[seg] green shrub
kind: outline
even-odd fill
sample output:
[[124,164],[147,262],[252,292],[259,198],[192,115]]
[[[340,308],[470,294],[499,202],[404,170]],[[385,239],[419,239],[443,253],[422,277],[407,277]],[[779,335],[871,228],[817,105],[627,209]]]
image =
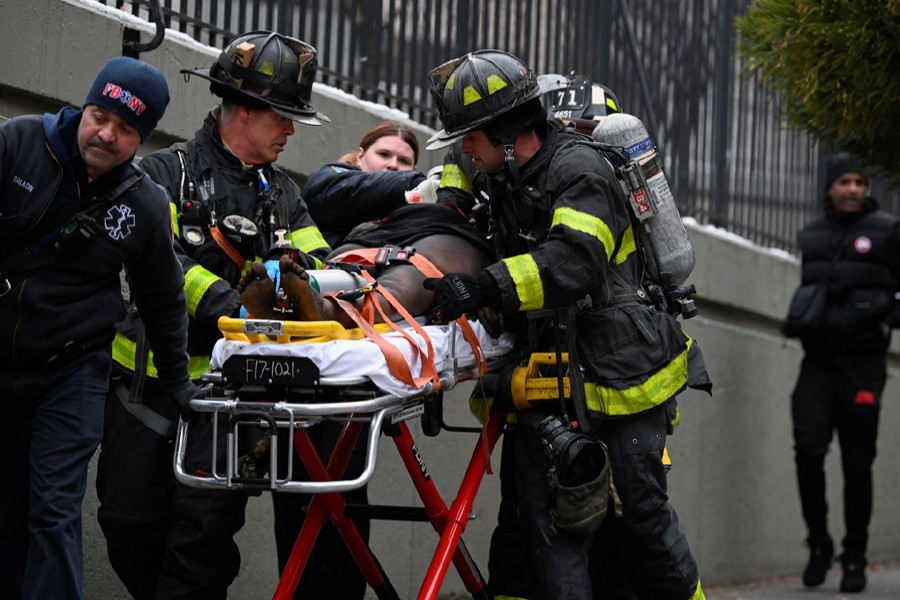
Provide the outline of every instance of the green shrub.
[[739,34],[738,51],[745,60],[745,73],[758,74],[760,82],[772,92],[769,99],[779,98],[789,127],[806,131],[828,149],[841,149],[854,154],[881,176],[900,184],[900,0],[754,0],[746,13],[735,21]]

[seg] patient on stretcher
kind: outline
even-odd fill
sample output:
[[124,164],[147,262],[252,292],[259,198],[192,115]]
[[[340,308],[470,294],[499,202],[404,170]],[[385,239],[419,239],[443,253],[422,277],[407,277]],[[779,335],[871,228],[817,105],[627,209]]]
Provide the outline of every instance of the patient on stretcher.
[[[474,228],[453,209],[439,205],[411,205],[398,209],[379,228],[377,235],[366,232],[337,249],[331,256],[338,256],[349,250],[365,247],[366,242],[378,242],[403,247],[414,247],[416,253],[426,258],[442,273],[463,273],[475,275],[491,263],[489,245],[476,237]],[[244,305],[252,317],[262,319],[286,319],[309,321],[336,321],[347,327],[355,327],[354,322],[336,302],[320,294],[310,285],[308,273],[287,255],[280,258],[281,286],[293,302],[293,314],[285,314],[275,309],[275,282],[271,279],[262,263],[254,262],[237,287]],[[391,294],[413,316],[425,315],[433,303],[433,293],[422,286],[427,276],[412,264],[391,264],[377,276],[377,285]],[[388,318],[394,320],[399,317],[393,307],[378,293],[377,298]]]

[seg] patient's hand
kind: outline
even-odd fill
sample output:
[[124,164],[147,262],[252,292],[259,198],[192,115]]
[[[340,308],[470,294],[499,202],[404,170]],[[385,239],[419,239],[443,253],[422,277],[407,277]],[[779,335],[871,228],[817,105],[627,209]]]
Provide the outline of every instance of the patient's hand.
[[275,283],[269,276],[263,263],[254,261],[235,287],[240,294],[241,300],[251,317],[262,319],[282,319],[284,315],[274,310],[275,294]]

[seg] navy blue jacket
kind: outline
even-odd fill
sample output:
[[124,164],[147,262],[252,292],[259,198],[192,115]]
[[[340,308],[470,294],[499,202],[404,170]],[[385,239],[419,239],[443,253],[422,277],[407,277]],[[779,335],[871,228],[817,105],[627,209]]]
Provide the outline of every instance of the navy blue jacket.
[[385,218],[395,209],[406,204],[404,193],[416,187],[426,177],[417,170],[377,172],[373,173],[361,171],[358,167],[344,163],[329,163],[310,174],[302,194],[316,223],[331,247],[337,247],[355,226],[365,222]]
[[[129,162],[89,184],[77,148],[76,138],[82,111],[65,107],[55,115],[17,117],[0,126],[0,264],[13,271],[33,254],[41,254],[49,258],[31,271],[16,274],[11,290],[0,298],[0,359],[19,361],[43,360],[60,352],[67,344],[114,337],[114,324],[125,316],[126,308],[122,295],[120,273],[124,267],[136,305],[144,319],[164,389],[171,397],[194,390],[187,375],[186,335],[187,321],[182,272],[173,247],[169,210],[164,191]],[[78,228],[66,227],[74,218],[38,237],[32,233],[43,229],[42,219],[49,218],[68,203],[78,203]],[[134,184],[110,198],[110,191],[135,174]],[[50,253],[57,243],[61,249]]]

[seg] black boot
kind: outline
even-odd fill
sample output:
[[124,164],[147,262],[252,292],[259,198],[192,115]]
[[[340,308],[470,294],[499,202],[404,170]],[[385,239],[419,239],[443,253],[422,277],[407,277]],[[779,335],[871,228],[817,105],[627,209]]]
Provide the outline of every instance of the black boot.
[[866,563],[865,559],[850,558],[842,557],[843,573],[840,585],[840,591],[844,593],[858,593],[863,591],[866,586],[866,576],[865,571]]
[[832,540],[828,539],[815,543],[809,541],[810,551],[810,556],[809,561],[803,573],[803,582],[805,586],[812,587],[820,585],[824,582],[826,575],[832,564],[833,560],[833,545]]

